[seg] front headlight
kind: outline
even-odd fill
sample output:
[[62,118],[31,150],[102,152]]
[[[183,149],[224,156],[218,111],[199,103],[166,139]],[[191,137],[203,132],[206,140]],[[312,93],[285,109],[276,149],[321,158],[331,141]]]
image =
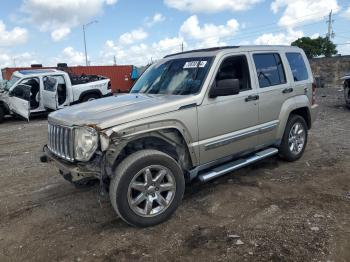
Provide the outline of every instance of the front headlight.
[[74,141],[75,155],[75,159],[79,161],[89,161],[92,156],[96,150],[98,146],[98,135],[95,129],[94,129],[90,127],[78,127],[80,128],[75,128],[75,137]]

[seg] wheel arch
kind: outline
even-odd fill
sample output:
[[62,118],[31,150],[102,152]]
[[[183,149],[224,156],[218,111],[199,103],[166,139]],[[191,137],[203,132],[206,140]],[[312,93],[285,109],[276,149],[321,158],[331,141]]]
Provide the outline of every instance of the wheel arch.
[[8,105],[3,101],[0,101],[0,107],[2,107],[4,111],[5,114],[9,114],[10,112]]
[[311,124],[312,126],[311,119],[311,115],[310,110],[309,108],[305,106],[306,107],[301,107],[293,110],[293,111],[290,112],[290,116],[292,114],[302,116],[305,121],[307,125],[308,129],[311,129]]
[[103,96],[102,92],[98,89],[90,89],[92,90],[87,90],[82,92],[79,97],[79,101],[81,101],[84,97],[88,95],[95,94],[101,97]]
[[106,151],[107,160],[109,165],[114,169],[129,155],[140,150],[149,149],[154,149],[160,151],[169,155],[176,160],[184,171],[188,170],[196,164],[197,159],[194,153],[190,151],[190,149],[183,134],[179,129],[172,127],[159,129],[131,135],[124,137],[118,137],[116,133],[112,133],[110,137],[111,144]]
[[310,109],[310,102],[307,96],[303,95],[303,96],[292,97],[292,98],[286,100],[283,104],[280,112],[279,119],[279,125],[277,135],[277,139],[281,139],[284,133],[285,128],[288,120],[291,114],[296,114],[302,116],[306,122],[309,130],[311,128],[312,124],[311,114]]

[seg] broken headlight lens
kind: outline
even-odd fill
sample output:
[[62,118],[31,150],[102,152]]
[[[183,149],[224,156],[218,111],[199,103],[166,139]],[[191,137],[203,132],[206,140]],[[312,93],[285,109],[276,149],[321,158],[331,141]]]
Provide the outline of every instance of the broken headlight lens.
[[90,127],[81,127],[79,128],[75,128],[75,137],[74,141],[75,155],[75,159],[79,161],[89,161],[92,156],[96,150],[98,146],[98,135],[95,129],[94,129]]

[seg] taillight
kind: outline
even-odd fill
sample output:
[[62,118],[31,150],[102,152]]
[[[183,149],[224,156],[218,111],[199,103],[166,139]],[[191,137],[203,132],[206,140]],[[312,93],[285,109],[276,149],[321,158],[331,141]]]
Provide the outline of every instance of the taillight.
[[108,86],[107,89],[110,90],[111,88],[111,84],[112,83],[108,82]]
[[312,84],[312,104],[313,106],[316,102],[316,84],[315,80]]

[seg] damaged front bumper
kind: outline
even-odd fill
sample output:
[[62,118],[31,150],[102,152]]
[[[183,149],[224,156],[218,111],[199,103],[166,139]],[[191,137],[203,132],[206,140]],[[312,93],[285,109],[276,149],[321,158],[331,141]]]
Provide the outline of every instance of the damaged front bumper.
[[93,160],[86,163],[79,162],[75,163],[72,163],[62,159],[53,154],[46,145],[43,149],[44,155],[40,159],[41,162],[54,162],[54,163],[60,171],[61,175],[67,180],[73,183],[84,180],[96,179],[96,178],[100,179],[102,177],[101,170],[101,161],[102,157],[97,155]]

